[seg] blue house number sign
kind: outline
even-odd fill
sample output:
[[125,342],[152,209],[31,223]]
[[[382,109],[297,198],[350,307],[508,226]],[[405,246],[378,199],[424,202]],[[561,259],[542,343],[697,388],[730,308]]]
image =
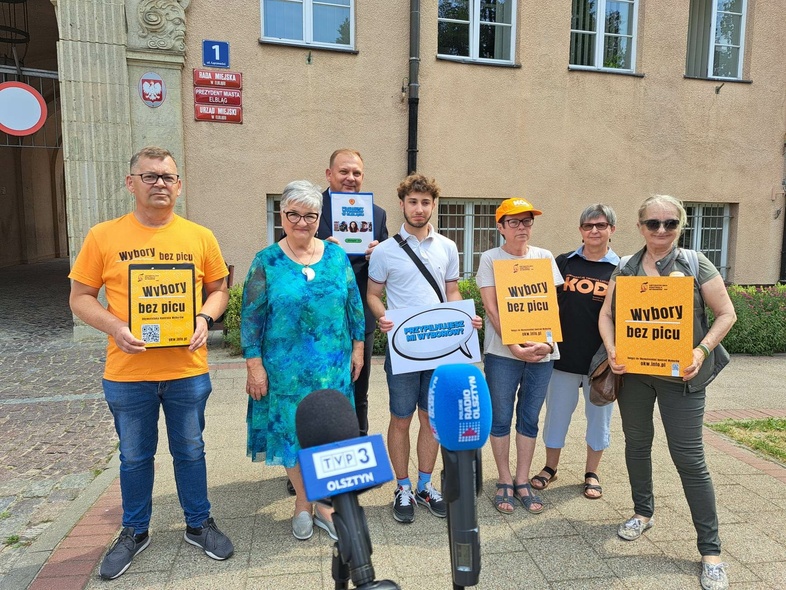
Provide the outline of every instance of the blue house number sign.
[[203,66],[208,67],[229,68],[229,42],[210,40],[203,40]]

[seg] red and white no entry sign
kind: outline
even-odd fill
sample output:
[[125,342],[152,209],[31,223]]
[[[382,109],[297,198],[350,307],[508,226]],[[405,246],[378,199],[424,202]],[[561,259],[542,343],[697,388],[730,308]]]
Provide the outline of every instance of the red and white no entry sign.
[[40,93],[32,87],[24,83],[10,81],[0,84],[0,129],[9,135],[22,136],[30,135],[38,131],[46,123],[47,111],[46,104]]

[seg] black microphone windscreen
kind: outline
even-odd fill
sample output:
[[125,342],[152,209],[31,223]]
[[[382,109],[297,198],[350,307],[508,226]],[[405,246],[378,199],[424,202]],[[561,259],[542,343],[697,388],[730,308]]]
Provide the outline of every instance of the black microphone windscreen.
[[350,401],[338,391],[333,389],[323,389],[314,391],[306,396],[300,403],[296,411],[296,431],[299,443],[303,449],[358,437],[360,433],[356,414]]

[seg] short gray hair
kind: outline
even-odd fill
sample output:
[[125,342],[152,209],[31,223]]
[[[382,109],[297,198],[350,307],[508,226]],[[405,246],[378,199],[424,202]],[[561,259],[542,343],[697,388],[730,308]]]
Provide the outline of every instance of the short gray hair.
[[678,214],[679,222],[678,233],[681,233],[683,229],[687,224],[687,214],[681,201],[673,196],[656,194],[646,199],[639,208],[638,215],[638,219],[639,223],[645,221],[644,216],[647,208],[651,205],[661,204],[662,205],[669,205],[675,208]]
[[321,213],[322,207],[322,189],[318,186],[306,180],[298,180],[289,183],[283,190],[280,207],[282,211],[290,205],[299,205],[305,208],[315,210]]
[[604,216],[609,224],[612,226],[616,226],[616,213],[610,206],[598,203],[587,206],[581,214],[579,226],[594,219]]
[[134,154],[130,160],[129,167],[130,171],[134,172],[136,166],[140,158],[156,160],[163,160],[170,157],[177,167],[177,164],[174,157],[168,149],[156,146],[148,146],[144,147]]

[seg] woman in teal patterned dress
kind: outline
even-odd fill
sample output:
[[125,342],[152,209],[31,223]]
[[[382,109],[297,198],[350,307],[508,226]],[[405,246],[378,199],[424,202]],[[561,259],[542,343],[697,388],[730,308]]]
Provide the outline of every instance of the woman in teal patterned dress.
[[246,391],[250,395],[247,413],[248,434],[247,451],[254,462],[263,460],[269,465],[283,465],[296,491],[293,532],[297,539],[311,538],[314,523],[335,536],[330,510],[320,505],[312,516],[312,506],[306,499],[297,458],[299,447],[295,427],[295,412],[300,401],[312,391],[327,388],[338,390],[352,402],[355,380],[362,369],[365,324],[362,304],[351,265],[345,252],[337,245],[315,238],[322,202],[320,189],[306,181],[294,181],[284,189],[281,202],[282,220],[285,237],[257,254],[245,280],[241,316],[241,342],[247,367]]

